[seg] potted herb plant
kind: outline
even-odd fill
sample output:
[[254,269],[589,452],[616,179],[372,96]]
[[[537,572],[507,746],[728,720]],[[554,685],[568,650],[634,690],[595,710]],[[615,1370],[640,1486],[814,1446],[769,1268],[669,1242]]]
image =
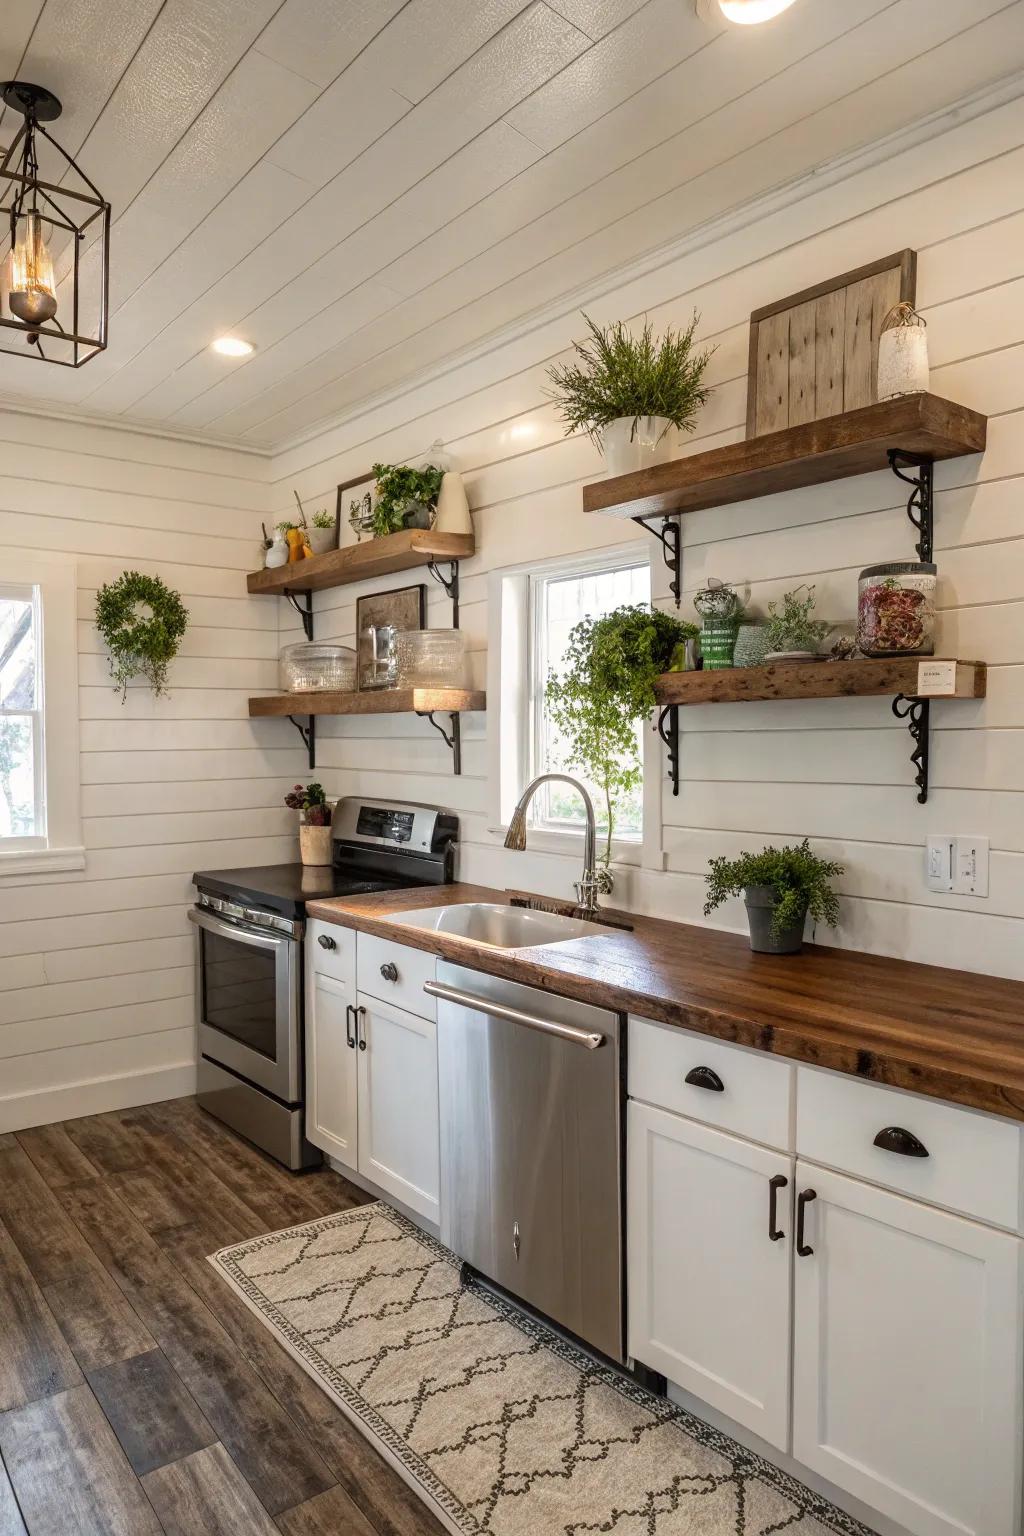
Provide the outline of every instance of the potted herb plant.
[[767,661],[804,661],[818,659],[821,643],[834,626],[826,621],[813,618],[815,603],[815,589],[813,585],[803,584],[784,594],[781,609],[774,599],[767,604],[768,622],[766,627]]
[[565,767],[578,769],[598,791],[605,807],[602,889],[611,890],[610,860],[617,802],[637,789],[643,777],[636,726],[655,709],[654,683],[659,674],[670,670],[676,650],[697,634],[697,628],[659,610],[626,605],[602,617],[581,619],[571,630],[561,673],[552,673],[546,687],[546,704],[564,745]]
[[330,865],[333,861],[331,828],[332,812],[322,785],[316,781],[305,786],[299,783],[284,798],[285,806],[300,811],[301,819],[299,831],[301,860],[304,865],[321,866]]
[[324,508],[313,513],[308,533],[309,545],[314,555],[325,553],[337,547],[336,521],[334,516]]
[[839,901],[829,881],[845,872],[841,864],[821,859],[811,851],[807,837],[801,843],[776,849],[770,845],[757,854],[743,853],[733,861],[722,856],[709,860],[708,893],[704,911],[708,916],[729,897],[743,895],[748,917],[751,950],[760,953],[791,954],[801,950],[806,917],[833,927],[839,922]]
[[667,329],[658,340],[649,321],[636,336],[620,322],[601,328],[583,314],[590,333],[589,341],[573,343],[576,357],[572,363],[551,366],[548,373],[567,435],[583,429],[603,453],[610,475],[625,474],[670,456],[669,429],[692,433],[698,413],[712,392],[702,379],[714,348],[695,349],[693,340],[700,316],[696,312],[685,330]]
[[373,510],[374,536],[382,536],[409,528],[431,528],[445,471],[433,464],[417,468],[406,465],[391,465],[374,464],[373,471],[376,481],[377,498]]

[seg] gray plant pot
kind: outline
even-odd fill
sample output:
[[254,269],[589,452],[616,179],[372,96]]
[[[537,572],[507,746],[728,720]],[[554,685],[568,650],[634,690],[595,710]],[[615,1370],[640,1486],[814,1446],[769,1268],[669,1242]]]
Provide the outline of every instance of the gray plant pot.
[[796,921],[777,934],[772,932],[772,918],[777,899],[774,889],[766,886],[745,887],[744,897],[748,918],[751,948],[754,952],[774,954],[790,954],[799,952],[802,948],[806,909]]

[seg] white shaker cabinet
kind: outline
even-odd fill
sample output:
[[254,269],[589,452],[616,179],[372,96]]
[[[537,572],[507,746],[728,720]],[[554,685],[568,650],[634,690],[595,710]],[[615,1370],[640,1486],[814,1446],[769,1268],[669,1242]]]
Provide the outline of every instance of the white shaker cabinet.
[[920,1536],[1010,1536],[1020,1530],[1021,1244],[1017,1237],[799,1161],[797,1193],[803,1204],[803,1250],[795,1257],[793,1453],[800,1462]]
[[439,1223],[439,1132],[436,1022],[360,994],[359,1004],[358,1095],[359,1121],[359,1172],[386,1192],[435,1223]]
[[358,1165],[357,1128],[358,1124],[355,995],[354,987],[314,970],[307,978],[306,1003],[307,1098],[307,1138],[343,1165],[355,1171]]
[[627,1146],[629,1353],[783,1450],[788,1444],[791,1283],[792,1158],[648,1105],[632,1101],[628,1107]]

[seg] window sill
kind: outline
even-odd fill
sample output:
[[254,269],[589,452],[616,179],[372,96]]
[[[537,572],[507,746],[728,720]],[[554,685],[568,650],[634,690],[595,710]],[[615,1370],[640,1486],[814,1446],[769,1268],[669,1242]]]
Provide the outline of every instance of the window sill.
[[84,847],[68,848],[0,850],[0,877],[33,873],[54,873],[85,870],[86,861]]

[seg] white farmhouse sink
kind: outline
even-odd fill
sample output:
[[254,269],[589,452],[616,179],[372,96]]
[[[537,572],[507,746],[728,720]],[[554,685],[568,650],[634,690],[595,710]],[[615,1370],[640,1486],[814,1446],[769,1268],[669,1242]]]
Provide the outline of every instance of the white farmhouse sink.
[[607,929],[599,924],[559,914],[498,904],[467,903],[450,906],[417,909],[389,915],[389,922],[462,938],[494,948],[511,949],[546,945],[594,935],[607,934]]

